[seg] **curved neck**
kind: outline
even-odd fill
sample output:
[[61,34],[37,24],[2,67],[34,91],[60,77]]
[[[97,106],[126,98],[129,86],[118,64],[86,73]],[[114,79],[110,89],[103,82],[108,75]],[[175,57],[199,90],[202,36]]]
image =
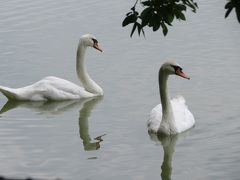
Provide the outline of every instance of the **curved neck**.
[[169,134],[174,133],[176,129],[174,123],[174,117],[172,108],[171,103],[167,90],[167,83],[168,77],[169,75],[161,68],[159,71],[159,84],[160,96],[162,107],[162,120],[160,125],[160,129],[162,129],[164,133]]
[[91,113],[97,103],[102,99],[98,97],[97,98],[95,97],[94,99],[86,100],[88,101],[84,102],[82,109],[80,109],[79,120],[79,129],[80,137],[83,141],[84,150],[88,151],[95,150],[99,149],[100,147],[100,140],[98,141],[91,142],[91,138],[89,134],[89,129],[88,118],[90,117]]
[[103,95],[103,91],[99,85],[92,80],[88,74],[85,64],[85,59],[84,61],[87,46],[86,46],[80,41],[77,52],[76,64],[76,68],[78,77],[82,84],[82,85],[85,89],[87,91],[91,93],[99,95]]

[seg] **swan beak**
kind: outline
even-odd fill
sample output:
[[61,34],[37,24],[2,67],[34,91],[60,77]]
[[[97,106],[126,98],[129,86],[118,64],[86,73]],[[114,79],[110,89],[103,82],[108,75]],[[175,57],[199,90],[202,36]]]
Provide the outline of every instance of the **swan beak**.
[[179,76],[187,79],[190,80],[190,77],[179,68],[178,68],[175,73],[177,73],[175,74]]
[[103,50],[99,47],[98,43],[94,43],[93,47],[101,52],[103,52]]

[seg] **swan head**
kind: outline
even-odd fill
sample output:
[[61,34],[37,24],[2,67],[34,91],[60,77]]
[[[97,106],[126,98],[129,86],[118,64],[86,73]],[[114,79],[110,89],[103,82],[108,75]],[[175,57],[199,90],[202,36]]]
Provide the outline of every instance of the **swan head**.
[[190,78],[187,74],[182,71],[183,70],[181,66],[175,61],[168,61],[166,62],[161,66],[160,71],[162,71],[167,74],[170,75],[176,75],[187,79],[191,79]]
[[88,46],[92,47],[100,51],[101,53],[102,51],[102,50],[99,45],[97,40],[94,35],[90,34],[87,34],[83,35],[80,39],[81,43],[87,47]]

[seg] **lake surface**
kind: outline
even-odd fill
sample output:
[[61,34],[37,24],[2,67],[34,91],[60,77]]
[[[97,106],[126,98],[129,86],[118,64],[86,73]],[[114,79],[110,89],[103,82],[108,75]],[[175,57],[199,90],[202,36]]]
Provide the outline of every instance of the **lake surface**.
[[[105,94],[103,98],[91,99],[83,101],[76,101],[44,103],[17,103],[8,102],[4,95],[0,96],[1,113],[0,118],[0,175],[23,178],[30,177],[49,179],[60,178],[64,180],[74,180],[78,179],[89,180],[123,180],[167,179],[180,180],[205,180],[226,179],[237,180],[240,176],[240,82],[240,26],[233,11],[228,19],[224,19],[224,6],[226,2],[216,0],[205,2],[199,2],[199,8],[197,14],[187,13],[187,22],[175,22],[166,38],[160,31],[153,33],[146,29],[146,38],[134,36],[129,38],[131,27],[122,28],[121,23],[124,17],[134,2],[121,1],[71,0],[56,1],[46,0],[36,1],[24,0],[2,1],[0,9],[0,85],[12,87],[20,87],[31,84],[46,76],[51,75],[67,79],[78,84],[75,68],[76,49],[80,36],[86,33],[95,34],[105,53],[100,53],[92,49],[88,49],[87,56],[87,64],[90,75],[104,90]],[[152,136],[147,133],[146,123],[149,113],[160,101],[158,90],[157,76],[160,65],[167,60],[175,59],[191,77],[190,81],[173,76],[169,80],[169,90],[172,97],[183,94],[189,108],[195,117],[196,125],[193,129],[179,136],[162,139]]]

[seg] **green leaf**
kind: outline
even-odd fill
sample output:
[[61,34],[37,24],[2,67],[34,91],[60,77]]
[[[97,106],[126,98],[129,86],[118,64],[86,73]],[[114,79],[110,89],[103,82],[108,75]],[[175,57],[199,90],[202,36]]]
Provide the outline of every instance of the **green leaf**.
[[196,8],[198,8],[198,4],[195,2],[194,4]]
[[167,25],[168,23],[170,26],[174,18],[174,15],[172,14],[168,14],[166,18]]
[[132,14],[128,16],[127,16],[122,23],[122,25],[123,27],[131,23],[132,23],[136,22],[137,18],[136,14]]
[[151,27],[153,27],[155,23],[154,17],[151,17],[149,20],[148,26]]
[[153,10],[151,7],[147,7],[149,8],[145,8],[142,12],[140,16],[140,17],[144,19],[145,18],[151,15],[151,14]]
[[152,17],[152,24],[153,22],[152,26],[153,24],[152,28],[153,26],[153,31],[157,31],[159,29],[160,25],[160,20],[158,15],[156,14],[155,13]]
[[198,7],[197,3],[196,3],[191,0],[192,1],[183,1],[183,3],[192,9],[192,12],[196,13],[196,8],[198,8]]
[[225,18],[227,18],[231,11],[232,11],[233,7],[232,7],[228,8],[228,9],[225,14]]
[[155,24],[153,26],[153,31],[157,31],[158,30],[160,26],[160,22],[159,21],[155,22]]
[[128,16],[133,13],[131,12],[129,12],[125,15]]
[[175,15],[177,19],[186,20],[185,16],[181,11],[177,11],[176,10]]
[[177,10],[178,9],[181,11],[186,11],[186,6],[181,4],[178,4],[177,6]]
[[240,2],[238,7],[237,5],[236,8],[237,9],[235,9],[238,21],[240,24]]
[[144,37],[145,37],[145,33],[143,27],[141,30]]
[[168,32],[168,30],[167,26],[163,23],[161,23],[162,29],[164,36],[166,36]]
[[179,18],[185,21],[186,20],[185,16],[181,11],[179,14]]
[[141,24],[142,27],[145,27],[149,22],[149,18],[143,18]]
[[148,24],[151,17],[152,12],[152,8],[147,8],[143,10],[140,16],[141,20],[142,20],[141,25],[143,27],[144,27]]
[[225,6],[225,9],[233,8],[232,2],[228,2]]
[[137,26],[138,28],[138,34],[140,37],[141,30],[141,26]]
[[151,6],[152,4],[152,2],[148,0],[146,1],[141,2],[142,5],[147,6]]
[[133,34],[136,29],[137,25],[137,23],[134,23],[130,36],[131,38]]
[[142,26],[138,23],[137,23],[138,30],[138,34],[140,37]]

